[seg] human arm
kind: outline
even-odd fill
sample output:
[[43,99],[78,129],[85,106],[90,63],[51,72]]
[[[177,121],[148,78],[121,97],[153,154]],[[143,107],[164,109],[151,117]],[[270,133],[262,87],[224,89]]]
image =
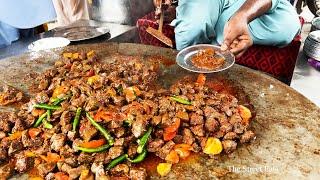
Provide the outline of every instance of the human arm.
[[221,46],[222,50],[226,50],[228,49],[238,57],[240,57],[253,43],[252,39],[249,32],[248,25],[251,21],[264,14],[272,7],[272,0],[247,0],[240,8],[230,19],[226,24],[224,30],[224,40]]

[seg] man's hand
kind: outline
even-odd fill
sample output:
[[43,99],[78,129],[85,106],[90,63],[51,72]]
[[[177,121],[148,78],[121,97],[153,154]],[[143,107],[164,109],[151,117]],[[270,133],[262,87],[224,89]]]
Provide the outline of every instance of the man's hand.
[[169,6],[170,4],[171,6],[172,0],[153,0],[154,4],[155,7],[159,7],[160,5],[160,3],[162,3]]
[[224,51],[229,49],[238,58],[243,55],[246,50],[251,46],[253,45],[253,42],[249,32],[248,25],[248,21],[240,15],[236,14],[226,23],[224,30],[224,40],[220,48]]
[[253,44],[253,41],[249,34],[248,25],[251,21],[267,12],[272,6],[272,0],[246,0],[244,3],[231,19],[228,22],[225,26],[224,31],[224,41],[222,44],[221,49],[224,50],[230,49],[238,58]]
[[[154,4],[156,8],[155,11],[155,19],[158,20],[159,20],[161,11],[163,11],[164,15],[164,22],[170,23],[174,18],[175,20],[175,8],[172,4],[172,0],[154,0]],[[160,9],[160,5],[161,3],[161,7]]]

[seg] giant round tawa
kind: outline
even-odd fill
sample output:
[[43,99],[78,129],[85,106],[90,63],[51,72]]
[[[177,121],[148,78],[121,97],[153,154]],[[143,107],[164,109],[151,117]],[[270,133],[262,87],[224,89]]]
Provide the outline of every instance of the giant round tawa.
[[[214,179],[218,178],[231,179],[320,179],[320,111],[318,107],[303,96],[288,86],[260,72],[239,65],[235,65],[226,71],[208,75],[206,79],[211,80],[222,78],[229,80],[242,87],[244,94],[248,96],[256,111],[256,116],[252,123],[253,129],[256,133],[257,139],[250,144],[238,147],[236,151],[230,155],[221,155],[214,158],[209,158],[205,155],[195,156],[178,164],[174,165],[171,172],[165,177],[161,178],[152,170],[149,171],[151,179]],[[20,56],[8,58],[0,61],[0,75],[1,79],[0,83],[6,83],[27,92],[28,87],[36,77],[35,73],[39,73],[53,65],[55,60],[59,58],[60,54],[65,51],[95,50],[103,61],[112,61],[116,53],[127,55],[140,55],[145,59],[154,60],[165,59],[169,62],[175,62],[176,51],[169,49],[143,45],[133,44],[120,44],[114,43],[106,44],[97,44],[73,46],[47,51],[32,52],[24,54]],[[197,76],[197,74],[189,72],[181,68],[174,64],[174,65],[164,67],[159,80],[164,85],[168,85],[178,79],[186,75]],[[158,163],[150,157],[147,162],[150,166],[154,166]],[[5,108],[1,107],[0,111],[13,111],[14,107]]]

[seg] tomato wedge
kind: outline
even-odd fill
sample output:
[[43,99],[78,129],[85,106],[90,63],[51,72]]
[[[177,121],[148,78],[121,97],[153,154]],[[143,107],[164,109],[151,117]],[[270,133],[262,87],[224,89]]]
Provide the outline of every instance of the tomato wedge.
[[94,120],[98,122],[101,122],[99,121],[103,120],[107,122],[111,121],[112,120],[118,120],[120,121],[126,118],[126,116],[122,113],[118,113],[110,111],[105,111],[104,109],[100,108],[94,117]]
[[163,135],[163,139],[166,141],[170,141],[171,140],[176,136],[177,132],[176,131],[172,132],[164,131]]
[[61,160],[60,156],[56,153],[54,153],[48,152],[47,155],[48,156],[40,155],[41,158],[47,162],[57,163],[57,162]]
[[167,141],[171,140],[175,137],[180,126],[181,120],[178,118],[174,118],[174,122],[169,126],[164,129],[163,137],[165,141]]
[[33,139],[37,136],[42,132],[40,129],[36,128],[30,128],[28,131],[29,136]]
[[174,118],[174,123],[169,126],[166,128],[165,127],[165,131],[169,132],[173,132],[178,130],[180,126],[181,121],[180,118]]
[[69,178],[70,177],[66,174],[62,172],[58,172],[54,174],[55,179],[58,180],[68,180]]
[[80,147],[89,148],[96,148],[101,146],[105,144],[106,144],[106,140],[104,139],[100,139],[98,140],[94,140],[87,142],[86,142],[79,144]]
[[199,74],[196,82],[197,84],[203,86],[205,84],[206,80],[206,76],[203,74]]

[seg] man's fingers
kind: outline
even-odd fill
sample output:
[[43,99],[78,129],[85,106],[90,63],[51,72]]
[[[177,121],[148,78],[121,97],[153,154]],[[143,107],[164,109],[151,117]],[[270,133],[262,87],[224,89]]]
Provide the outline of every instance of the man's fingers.
[[247,49],[243,50],[243,51],[236,55],[236,58],[239,58],[248,50]]
[[222,44],[221,47],[221,51],[225,51],[228,50],[228,46],[226,44]]
[[239,42],[240,41],[236,39],[231,43],[234,44],[238,44]]
[[224,32],[224,38],[221,48],[223,51],[228,49],[237,38],[239,36],[237,31],[231,29],[230,25],[229,27],[229,22],[225,25]]
[[252,46],[253,42],[251,38],[249,37],[251,36],[246,35],[243,35],[239,36],[237,40],[234,42],[238,42],[238,44],[234,47],[232,47],[230,51],[234,54],[236,54],[236,55],[240,53],[244,50],[245,50],[251,46]]
[[238,45],[239,41],[236,39],[235,39],[230,46],[230,49],[232,49],[236,47]]
[[242,51],[248,48],[249,46],[247,41],[243,40],[244,41],[241,41],[237,44],[238,45],[230,50],[233,54],[238,54]]

